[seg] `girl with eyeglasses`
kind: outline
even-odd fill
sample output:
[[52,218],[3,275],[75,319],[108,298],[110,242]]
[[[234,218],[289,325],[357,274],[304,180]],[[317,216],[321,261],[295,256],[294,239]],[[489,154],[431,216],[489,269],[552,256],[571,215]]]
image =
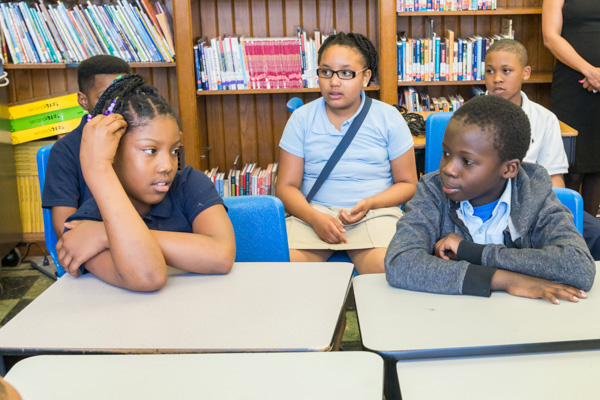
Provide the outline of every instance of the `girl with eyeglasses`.
[[322,97],[301,107],[293,113],[287,124],[280,142],[280,161],[276,192],[290,215],[287,219],[291,261],[325,262],[336,250],[346,250],[359,273],[384,273],[384,258],[387,247],[395,232],[396,222],[403,214],[398,206],[409,200],[415,194],[417,179],[412,136],[404,120],[394,107],[374,99],[356,135],[310,203],[305,199],[330,157],[364,106],[366,93],[362,90],[377,76],[378,56],[372,43],[365,36],[355,33],[340,33],[328,37],[318,51],[318,67],[319,85]]

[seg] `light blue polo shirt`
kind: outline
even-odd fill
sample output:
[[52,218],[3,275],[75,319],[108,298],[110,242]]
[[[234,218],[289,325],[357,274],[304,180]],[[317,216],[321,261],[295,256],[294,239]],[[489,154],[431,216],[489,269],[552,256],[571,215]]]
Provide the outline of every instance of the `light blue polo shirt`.
[[504,240],[503,231],[507,228],[510,216],[511,206],[511,196],[512,192],[511,179],[508,178],[505,189],[492,212],[490,217],[484,222],[480,217],[475,215],[475,210],[468,200],[460,202],[460,206],[457,212],[459,218],[464,222],[472,237],[474,243],[481,244],[504,244]]
[[[377,100],[373,100],[370,110],[354,139],[312,201],[328,207],[333,206],[348,208],[353,207],[358,201],[384,191],[393,185],[390,162],[412,148],[414,143],[409,129],[401,114],[392,106]],[[342,124],[341,131],[337,130],[329,120],[326,113],[325,102],[322,97],[297,109],[288,120],[279,145],[284,150],[296,156],[304,159],[304,173],[301,191],[306,197],[326,163],[355,118],[363,108],[365,98],[364,91],[361,91],[361,103],[355,114]]]

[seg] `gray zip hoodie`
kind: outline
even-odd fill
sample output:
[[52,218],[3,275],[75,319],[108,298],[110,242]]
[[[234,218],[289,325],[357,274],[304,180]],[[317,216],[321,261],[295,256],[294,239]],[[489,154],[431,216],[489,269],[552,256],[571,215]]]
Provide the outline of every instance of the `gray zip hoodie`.
[[[385,260],[386,278],[391,285],[405,289],[446,294],[466,294],[490,297],[492,277],[497,268],[521,273],[568,285],[588,291],[594,282],[595,264],[584,240],[573,224],[571,212],[555,197],[548,172],[537,164],[523,163],[516,177],[512,181],[511,211],[508,226],[504,232],[504,245],[489,244],[483,245],[473,243],[470,233],[456,213],[460,203],[449,200],[443,192],[439,171],[428,174],[418,182],[416,195],[406,205],[407,213],[397,222],[397,231],[388,248]],[[464,239],[458,247],[457,261],[445,260],[432,255],[437,241],[453,232]]]

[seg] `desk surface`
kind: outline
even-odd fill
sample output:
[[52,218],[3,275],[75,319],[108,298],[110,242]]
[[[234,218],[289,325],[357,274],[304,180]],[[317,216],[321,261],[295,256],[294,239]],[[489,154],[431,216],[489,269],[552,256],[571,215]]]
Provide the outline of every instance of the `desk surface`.
[[[561,132],[561,137],[575,137],[578,135],[578,131],[566,124],[561,121],[559,121]],[[424,149],[426,141],[425,138],[425,134],[420,136],[413,136],[414,144],[415,149]],[[425,119],[434,112],[418,112],[418,114],[422,115]]]
[[169,355],[72,355],[36,356],[20,361],[7,373],[6,380],[14,386],[26,400],[135,399],[153,400],[179,399],[332,399],[381,400],[383,391],[383,360],[375,354],[366,352],[329,352],[322,353],[187,354]]
[[494,292],[490,298],[463,296],[441,295],[403,290],[389,286],[383,274],[357,276],[353,281],[353,285],[362,342],[365,347],[389,358],[404,359],[489,354],[512,354],[524,352],[551,351],[584,348],[600,348],[600,290],[594,288],[588,293],[589,298],[576,303],[563,300],[559,306],[544,300],[536,300],[512,296],[504,292]]
[[353,270],[351,263],[236,263],[230,274],[217,276],[188,274],[170,275],[164,288],[155,293],[138,293],[110,286],[90,274],[77,278],[65,275],[61,278],[0,330],[0,354],[9,354],[49,352],[71,352],[150,353],[264,351],[329,351],[338,319],[342,311]]
[[397,373],[403,400],[418,400],[441,399],[447,400],[514,399],[543,399],[547,400],[582,399],[596,399],[600,392],[600,351],[596,350],[570,352],[520,355],[428,360],[405,360],[397,363]]

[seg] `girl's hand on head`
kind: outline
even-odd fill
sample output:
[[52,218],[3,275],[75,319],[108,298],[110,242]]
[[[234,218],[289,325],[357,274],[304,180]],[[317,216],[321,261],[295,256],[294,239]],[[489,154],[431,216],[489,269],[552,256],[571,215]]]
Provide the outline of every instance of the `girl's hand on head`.
[[353,224],[361,220],[372,207],[370,199],[363,199],[356,203],[356,205],[350,210],[342,210],[338,216],[340,220],[344,225],[348,225]]
[[435,244],[434,249],[434,255],[439,258],[447,260],[457,260],[457,253],[460,243],[463,239],[454,233],[450,233],[445,237],[441,239]]
[[570,286],[552,282],[547,280],[519,273],[499,269],[494,274],[492,281],[492,290],[504,290],[511,295],[536,299],[539,298],[545,299],[555,304],[560,304],[559,298],[565,299],[574,302],[587,298],[586,292]]
[[57,256],[62,267],[73,276],[77,276],[79,267],[86,262],[108,248],[108,240],[103,222],[91,221],[86,220],[84,221],[73,221],[65,223],[65,227],[72,230],[66,231],[58,241],[56,246]]
[[122,136],[126,132],[127,124],[123,117],[119,114],[111,114],[107,116],[101,115],[97,115],[84,126],[81,144],[80,155],[82,170],[86,167],[88,168],[101,167],[107,165],[112,166],[119,143]]
[[311,225],[319,237],[319,238],[327,243],[332,244],[347,243],[347,241],[343,234],[345,230],[340,222],[332,216],[321,212],[315,211],[314,215],[310,222]]

